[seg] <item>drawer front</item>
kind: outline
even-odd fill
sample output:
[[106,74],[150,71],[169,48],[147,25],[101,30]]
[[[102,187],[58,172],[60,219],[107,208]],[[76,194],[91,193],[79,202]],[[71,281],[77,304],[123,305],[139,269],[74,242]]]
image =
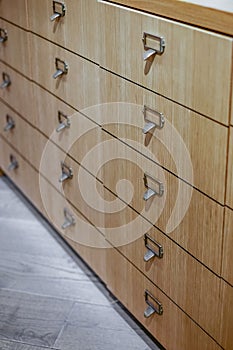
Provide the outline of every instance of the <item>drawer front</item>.
[[32,31],[58,44],[92,60],[98,62],[98,58],[99,36],[98,32],[99,28],[98,21],[99,16],[97,15],[98,5],[96,0],[72,0],[58,1],[54,4],[53,0],[28,0],[29,15],[30,21],[30,27]]
[[233,209],[233,127],[230,127],[229,131],[230,133],[229,144],[228,163],[227,186],[226,203],[229,207]]
[[26,118],[29,122],[33,124],[32,109],[33,109],[32,98],[32,83],[27,79],[18,73],[1,62],[0,63],[0,76],[1,82],[0,84],[4,84],[5,87],[0,89],[0,98],[8,104],[20,114]]
[[4,171],[19,188],[38,209],[43,213],[43,206],[40,193],[39,186],[39,176],[37,172],[7,143],[3,140],[0,135],[0,166]]
[[222,336],[222,340],[221,344],[225,350],[230,350],[232,349],[233,339],[232,329],[233,319],[232,307],[233,301],[233,288],[223,281],[222,282],[222,296],[221,294],[222,300],[222,323],[221,328]]
[[[107,275],[108,287],[127,308],[158,341],[168,350],[188,349],[193,350],[207,350],[220,349],[213,339],[208,336],[205,332],[184,313],[164,294],[119,253],[114,249],[107,249]],[[162,314],[153,313],[148,319],[143,315],[149,306],[145,303],[145,291],[147,291],[157,300],[148,297],[148,302],[159,309],[158,301],[161,305],[163,312]]]
[[[35,35],[32,35],[32,79],[60,98],[79,110],[98,104],[99,100],[98,77],[98,66],[82,58]],[[55,73],[59,74],[59,70],[65,73],[55,78],[53,77]],[[56,58],[58,59],[56,68]]]
[[[103,67],[161,94],[188,107],[223,123],[228,125],[231,64],[232,40],[226,37],[160,18],[117,6],[100,3],[102,23],[101,27],[103,47],[100,63]],[[162,44],[158,39],[154,40],[147,36],[145,50],[142,40],[144,32],[166,40],[164,53],[153,55],[153,51],[162,52]],[[143,56],[151,55],[148,60],[144,61]]]
[[0,59],[19,71],[23,74],[29,77],[31,76],[31,64],[29,48],[30,36],[28,32],[5,21],[0,19],[0,24],[1,36],[5,41],[0,44],[1,49],[0,52]]
[[[105,222],[106,226],[105,231],[106,239],[113,245],[149,279],[153,282],[194,320],[208,333],[215,339],[220,341],[220,318],[215,316],[220,314],[220,303],[219,299],[220,289],[220,278],[216,276],[180,247],[154,227],[149,227],[148,223],[142,218],[138,218],[133,211],[129,207],[117,215],[116,213],[106,214]],[[115,198],[108,193],[105,193],[106,198],[110,196],[109,200],[117,202],[120,199]],[[192,298],[186,297],[192,295]],[[148,230],[144,229],[148,226]]]
[[103,179],[104,185],[151,223],[159,228],[206,265],[215,271],[220,275],[221,257],[221,251],[223,224],[223,207],[218,204],[194,189],[176,177],[116,139],[112,139],[105,143],[103,162]]
[[[104,219],[103,205],[100,199],[102,185],[100,181],[98,180],[64,152],[51,142],[48,142],[45,149],[40,165],[40,172],[58,191],[62,193],[64,197],[76,207],[83,215],[87,217],[90,222],[97,227],[103,227]],[[64,163],[62,167],[62,163]]]
[[34,115],[35,123],[36,127],[42,132],[51,140],[64,150],[65,152],[69,152],[77,161],[81,163],[84,156],[95,145],[101,143],[101,131],[98,125],[73,109],[59,99],[52,95],[42,88],[35,84],[33,84],[34,97],[36,96]]
[[44,207],[49,220],[62,236],[74,249],[95,271],[105,282],[106,276],[105,260],[106,250],[109,245],[105,240],[104,236],[92,225],[52,186],[41,176],[40,179],[40,186]]
[[0,3],[0,11],[1,17],[14,23],[24,28],[28,28],[28,22],[27,5],[27,1],[25,0],[10,0],[12,1],[6,0],[1,0]]
[[232,259],[233,239],[233,210],[226,208],[225,210],[225,214],[224,235],[223,258],[222,277],[227,281],[233,285],[233,272]]
[[[227,152],[228,128],[220,125],[181,106],[145,89],[141,88],[136,85],[111,74],[101,69],[100,77],[103,82],[101,92],[102,92],[100,110],[100,117],[103,128],[133,147],[141,153],[150,158],[152,153],[159,163],[163,166],[187,181],[193,180],[193,185],[201,190],[224,205],[226,168]],[[188,178],[189,172],[185,160],[189,161],[189,156],[193,173],[193,179]],[[214,172],[215,176],[211,176]]]

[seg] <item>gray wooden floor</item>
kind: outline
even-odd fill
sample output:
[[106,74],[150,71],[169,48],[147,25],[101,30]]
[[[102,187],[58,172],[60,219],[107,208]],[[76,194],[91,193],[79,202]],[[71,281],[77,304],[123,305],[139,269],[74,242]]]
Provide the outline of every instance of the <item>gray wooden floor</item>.
[[155,344],[124,311],[117,301],[113,299],[100,281],[65,244],[35,210],[5,177],[0,177],[0,350],[41,350],[46,348],[64,350],[125,350],[139,350],[158,349]]

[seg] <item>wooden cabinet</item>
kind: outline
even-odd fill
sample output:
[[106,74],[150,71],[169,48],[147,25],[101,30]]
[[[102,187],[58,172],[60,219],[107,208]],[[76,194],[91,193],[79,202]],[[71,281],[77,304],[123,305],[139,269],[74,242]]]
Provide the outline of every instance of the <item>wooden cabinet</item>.
[[101,9],[103,50],[101,51],[100,62],[103,67],[131,80],[177,102],[223,123],[228,125],[231,64],[232,42],[230,38],[158,17],[125,8],[104,1],[100,3]]
[[[140,2],[124,0],[115,2],[90,0],[0,0],[0,114],[0,166],[59,233],[102,279],[107,287],[167,350],[232,350],[232,319],[233,271],[231,267],[231,254],[233,247],[233,191],[232,52],[231,28],[226,26],[232,16],[230,5],[222,4],[212,11],[205,0],[201,5],[186,2],[169,1],[169,15],[161,16],[168,2],[148,1]],[[199,16],[199,11],[205,11],[206,16]],[[183,9],[178,16],[178,7]]]

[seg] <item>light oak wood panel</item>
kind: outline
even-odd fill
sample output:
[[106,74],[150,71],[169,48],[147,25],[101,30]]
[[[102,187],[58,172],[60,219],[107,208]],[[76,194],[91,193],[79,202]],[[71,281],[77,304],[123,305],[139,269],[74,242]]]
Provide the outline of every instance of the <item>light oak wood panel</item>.
[[[98,104],[99,100],[99,78],[98,74],[99,70],[98,66],[74,54],[35,35],[32,35],[32,64],[33,68],[32,73],[33,80],[41,85],[60,98],[68,103],[72,106],[80,111],[91,106]],[[56,79],[52,78],[56,70],[55,61],[56,57],[68,64],[68,70],[67,74],[64,74]],[[64,69],[62,65],[60,69]]]
[[[48,140],[42,159],[41,157],[40,173],[75,207],[96,227],[103,227],[104,223],[104,214],[103,205],[101,200],[102,196],[102,183],[98,180],[64,152],[51,142]],[[61,162],[65,162],[68,168],[70,168],[72,172],[72,177],[63,182],[59,181],[62,174]]]
[[[35,84],[33,84],[33,95],[36,96],[33,113],[36,127],[40,130],[51,140],[61,147],[66,152],[72,155],[80,164],[83,158],[93,147],[101,142],[101,131],[98,125],[87,118],[42,88]],[[62,125],[69,126],[62,129],[58,132],[56,130],[61,127],[59,119],[59,112],[66,116],[61,116]]]
[[[43,213],[43,206],[40,193],[39,182],[39,176],[35,169],[28,164],[25,159],[20,156],[13,148],[0,137],[0,163],[1,167],[4,171],[19,188],[38,209]],[[15,157],[18,162],[18,169],[9,170],[8,168],[10,164],[10,156],[11,154]]]
[[232,349],[233,339],[232,327],[233,321],[232,304],[233,306],[233,287],[232,287],[226,283],[227,282],[222,281],[222,291],[221,296],[222,304],[221,327],[222,339],[221,344],[225,350],[230,350]]
[[229,207],[233,209],[233,127],[230,127],[229,130],[229,144],[228,163],[227,184],[226,203]]
[[0,19],[0,28],[7,32],[7,40],[0,44],[0,59],[8,64],[25,75],[30,78],[31,76],[31,63],[29,47],[30,39],[30,34],[26,31],[20,28],[5,21]]
[[[100,25],[98,13],[98,4],[96,0],[70,0],[60,1],[60,3],[64,4],[66,8],[64,16],[52,21],[51,22],[50,17],[53,13],[53,4],[52,0],[28,0],[28,5],[30,25],[32,31],[56,43],[94,61],[98,62],[98,51],[100,47],[99,25]],[[62,14],[61,6],[57,6],[58,11]]]
[[[155,337],[167,350],[189,349],[192,350],[207,350],[220,349],[213,339],[208,336],[204,331],[185,314],[164,294],[119,253],[114,249],[107,249],[107,275],[108,287],[113,293],[127,308]],[[163,315],[154,314],[149,318],[144,318],[144,312],[147,308],[144,295],[146,289],[163,305]]]
[[[101,7],[103,48],[100,63],[104,67],[169,98],[223,123],[228,125],[231,66],[232,42],[230,38],[197,29],[154,16],[108,4],[99,3]],[[145,64],[143,57],[144,50],[142,42],[143,31],[155,35],[164,37],[166,46],[163,54],[155,57],[148,74],[144,74]]]
[[[91,224],[59,193],[42,177],[40,177],[40,185],[43,201],[43,202],[48,219],[56,229],[62,236],[84,260],[101,278],[102,280],[106,281],[106,249],[110,246],[105,240],[104,236]],[[66,220],[64,213],[64,208],[68,209],[74,220],[74,224],[64,228],[63,225]]]
[[[215,272],[220,275],[222,238],[223,230],[223,226],[224,208],[196,190],[191,187],[173,175],[164,170],[153,162],[137,152],[117,140],[112,138],[107,142],[104,149],[103,164],[103,181],[104,185],[151,223],[166,233],[179,244],[187,250],[194,256]],[[148,189],[144,183],[144,173],[150,174],[154,179],[163,183],[164,187],[164,192],[162,196],[157,195],[153,196],[147,201],[143,199],[145,194]],[[148,186],[158,192],[158,186],[148,178]]]
[[10,77],[11,85],[3,89],[0,89],[0,98],[3,100],[31,123],[34,124],[32,111],[33,109],[33,105],[32,100],[33,102],[32,89],[32,84],[29,80],[18,73],[14,70],[5,65],[4,63],[0,62],[0,79],[2,85],[3,79],[2,74],[5,73]]
[[6,0],[0,0],[0,11],[1,17],[14,23],[24,28],[28,28],[28,21],[27,4],[27,0],[10,0],[12,1]]
[[114,2],[120,4],[152,13],[169,18],[182,21],[183,22],[188,23],[212,30],[228,34],[232,36],[233,35],[232,14],[233,10],[231,0],[204,0],[164,0],[161,2],[160,0],[149,0],[145,1],[135,0],[118,0]]
[[[228,128],[220,125],[154,93],[151,92],[101,69],[100,78],[102,83],[101,94],[100,117],[102,127],[151,159],[151,152],[157,159],[160,164],[190,183],[188,165],[185,161],[186,155],[191,158],[191,164],[193,172],[193,179],[192,184],[202,191],[223,204],[225,199],[225,181],[226,171]],[[164,125],[162,129],[158,128],[154,128],[146,134],[143,133],[143,129],[147,122],[144,119],[144,106],[163,114],[164,118]],[[159,116],[147,111],[146,117],[151,121],[159,124]],[[214,172],[215,176],[211,176]]]
[[[119,215],[106,213],[106,217],[105,221],[106,225],[105,230],[106,239],[115,247],[130,261],[154,283],[204,329],[217,340],[220,341],[220,318],[215,316],[220,313],[220,302],[219,298],[220,290],[220,278],[215,275],[201,264],[184,250],[154,227],[149,227],[142,217],[139,219],[133,211],[129,207],[117,214]],[[147,252],[146,244],[157,253],[159,252],[158,244],[160,247],[160,254],[163,251],[160,258],[155,256],[145,263],[144,257]],[[112,201],[120,201],[105,190],[105,197]],[[134,224],[130,226],[130,220],[135,220]],[[148,230],[144,229],[148,226]],[[157,242],[157,246],[153,241]],[[150,237],[147,240],[146,236]]]
[[224,236],[223,257],[222,277],[227,281],[233,285],[233,272],[232,259],[233,239],[233,210],[226,208],[225,211],[225,215]]

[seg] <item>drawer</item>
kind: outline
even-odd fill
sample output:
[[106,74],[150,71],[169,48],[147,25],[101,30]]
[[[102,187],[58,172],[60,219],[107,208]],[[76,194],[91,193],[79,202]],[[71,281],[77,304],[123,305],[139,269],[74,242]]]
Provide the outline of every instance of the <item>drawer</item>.
[[49,220],[62,236],[72,247],[94,270],[105,282],[106,279],[106,268],[105,263],[106,249],[110,246],[105,240],[104,236],[91,224],[59,193],[41,176],[40,179],[40,188],[43,200],[43,203]]
[[[228,125],[230,86],[232,41],[230,38],[186,25],[137,11],[131,10],[119,6],[100,2],[102,23],[101,27],[103,47],[100,58],[101,66],[133,81],[196,111],[212,118],[224,124]],[[143,33],[146,33],[145,42],[145,49],[142,41]],[[165,42],[165,47],[163,51],[163,38]],[[159,53],[154,55],[155,51]]]
[[[108,287],[113,293],[156,339],[168,350],[190,349],[191,350],[216,350],[220,348],[211,337],[210,337],[194,322],[174,303],[158,288],[153,284],[119,253],[114,249],[107,249],[107,275]],[[153,308],[156,308],[157,312],[155,312],[149,317],[144,317],[145,311],[149,315],[149,311],[153,312]],[[147,297],[147,302],[151,304],[152,308],[145,302]]]
[[6,0],[1,0],[0,3],[0,11],[1,17],[18,25],[24,28],[28,28],[28,23],[27,4],[27,0],[10,0],[12,1]]
[[32,86],[30,81],[14,70],[10,68],[1,62],[0,63],[0,85],[4,83],[4,88],[0,89],[0,98],[3,100],[15,110],[20,114],[26,118],[29,122],[33,124],[32,109],[33,109],[32,98]]
[[[98,66],[82,58],[35,35],[32,35],[32,74],[33,80],[72,106],[80,111],[88,107],[98,104],[99,100],[99,95],[98,78],[99,70]],[[66,72],[55,78],[53,77],[55,73],[64,72]]]
[[[98,62],[99,34],[99,16],[97,15],[98,5],[96,0],[67,0],[63,1],[41,0],[28,0],[28,8],[29,12],[30,28],[33,32],[66,48],[90,59],[91,60]],[[52,15],[58,15],[51,19]]]
[[[0,100],[0,109],[1,113],[0,124],[0,132],[3,138],[7,140],[13,147],[17,149],[19,153],[33,164],[31,161],[34,157],[31,151],[32,147],[32,143],[34,142],[34,128],[30,125],[21,117],[11,109],[4,103]],[[30,148],[28,146],[30,142]]]
[[[224,208],[201,193],[185,183],[150,160],[116,139],[111,139],[105,143],[103,162],[103,182],[105,186],[131,207],[139,214],[165,233],[199,260],[220,275],[222,239],[223,229]],[[134,225],[134,233],[138,227]],[[106,208],[104,212],[108,212]]]
[[[220,302],[219,298],[220,290],[220,278],[218,277],[200,263],[169,238],[154,227],[149,227],[148,223],[142,218],[138,218],[133,211],[129,207],[117,215],[114,213],[106,215],[106,226],[105,231],[106,239],[115,247],[150,280],[154,283],[208,333],[215,339],[220,340],[220,318],[215,316],[220,314]],[[116,198],[107,193],[105,198],[115,202],[120,200]],[[144,229],[148,226],[148,230]]]
[[31,76],[31,65],[30,54],[29,50],[30,34],[26,31],[20,28],[5,21],[0,19],[0,26],[1,36],[5,41],[0,44],[1,49],[0,52],[0,59],[8,64],[25,75],[29,77]]
[[65,151],[71,154],[81,163],[82,158],[96,143],[100,143],[99,137],[101,137],[100,128],[90,120],[42,88],[35,84],[33,84],[33,93],[36,97],[34,113],[35,124],[39,130]]
[[[160,96],[101,69],[100,74],[100,78],[102,82],[102,91],[100,110],[100,119],[104,129],[105,129],[151,159],[151,154],[155,157],[160,164],[188,182],[192,181],[193,185],[211,197],[224,204],[226,167],[227,155],[228,128],[212,121],[177,104]],[[190,160],[193,173],[193,179],[189,175],[189,166]],[[211,176],[214,172],[215,176]]]
[[30,166],[10,145],[2,139],[0,135],[0,166],[16,185],[28,198],[38,209],[39,211],[43,212],[43,206],[40,193],[39,186],[39,176],[35,169]]
[[233,272],[232,259],[233,239],[233,210],[226,208],[225,211],[225,215],[224,236],[223,257],[222,273],[222,277],[231,284],[233,285]]
[[101,182],[88,172],[69,156],[50,141],[47,144],[41,159],[40,168],[40,173],[75,207],[85,216],[86,216],[93,225],[97,227],[103,227],[104,217],[103,204],[101,200],[101,190],[102,186]]
[[229,285],[226,282],[222,281],[222,296],[221,294],[222,300],[222,323],[221,328],[222,336],[222,340],[221,344],[225,350],[232,350],[233,338],[232,328],[233,320],[232,306],[233,302],[233,288]]
[[229,130],[230,137],[229,138],[229,146],[228,161],[228,165],[227,184],[226,203],[232,210],[233,208],[233,127],[230,127]]

